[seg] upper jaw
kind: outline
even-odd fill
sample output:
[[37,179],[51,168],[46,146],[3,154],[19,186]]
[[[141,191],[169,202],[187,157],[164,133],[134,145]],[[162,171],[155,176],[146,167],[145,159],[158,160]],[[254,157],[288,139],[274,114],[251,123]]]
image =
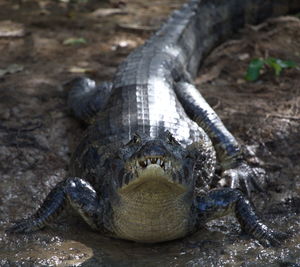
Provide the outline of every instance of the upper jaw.
[[164,184],[169,184],[170,188],[178,187],[182,189],[180,190],[185,190],[185,185],[180,184],[177,178],[174,178],[178,176],[178,171],[179,167],[178,163],[174,160],[160,156],[147,156],[132,160],[125,168],[128,170],[127,174],[131,174],[129,179],[118,189],[121,191],[128,190],[146,183],[150,183],[154,182]]
[[172,161],[163,157],[159,156],[148,156],[146,157],[145,157],[134,160],[135,162],[136,170],[143,169],[144,169],[151,165],[157,165],[163,169],[165,171],[171,170],[174,164],[172,164]]

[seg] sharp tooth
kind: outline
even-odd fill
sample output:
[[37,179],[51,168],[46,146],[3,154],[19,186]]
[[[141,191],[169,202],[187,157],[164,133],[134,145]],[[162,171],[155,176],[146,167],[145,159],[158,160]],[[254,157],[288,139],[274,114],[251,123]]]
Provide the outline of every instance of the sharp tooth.
[[149,158],[147,161],[148,166],[149,165],[151,164],[151,160]]
[[147,166],[147,161],[145,159],[144,164],[144,166]]
[[157,160],[156,164],[160,165],[161,162],[160,159],[157,159]]
[[171,166],[171,162],[169,160],[166,164],[166,168],[168,168],[168,170]]

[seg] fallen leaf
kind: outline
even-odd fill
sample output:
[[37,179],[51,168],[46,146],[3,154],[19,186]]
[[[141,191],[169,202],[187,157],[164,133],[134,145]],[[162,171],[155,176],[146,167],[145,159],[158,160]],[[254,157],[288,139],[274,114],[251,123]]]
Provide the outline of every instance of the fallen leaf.
[[18,23],[8,20],[4,21],[0,21],[0,37],[23,37],[25,34],[25,29],[23,24]]
[[119,23],[118,26],[120,28],[124,30],[137,31],[153,31],[157,30],[158,27],[154,26],[149,26],[134,24]]
[[74,45],[85,44],[88,42],[83,38],[69,38],[63,41],[64,46],[65,45]]
[[89,15],[93,17],[105,17],[113,15],[128,14],[128,11],[124,10],[125,9],[113,8],[100,8],[89,14]]
[[24,70],[24,66],[17,64],[13,64],[9,65],[5,68],[4,69],[0,69],[0,77],[2,77],[8,74],[13,74]]
[[74,66],[76,67],[71,67],[69,70],[69,72],[74,73],[90,73],[95,72],[93,69],[87,68],[78,67]]

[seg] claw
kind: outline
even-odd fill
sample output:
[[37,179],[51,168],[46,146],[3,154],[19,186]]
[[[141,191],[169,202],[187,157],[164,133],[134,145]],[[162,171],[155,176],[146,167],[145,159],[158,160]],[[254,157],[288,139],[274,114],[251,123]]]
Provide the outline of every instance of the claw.
[[263,247],[280,247],[283,241],[290,237],[290,235],[286,233],[282,232],[275,231],[273,230],[269,230],[259,241]]
[[238,188],[248,195],[249,196],[250,196],[252,191],[264,192],[263,188],[261,187],[257,181],[259,177],[263,176],[265,173],[263,169],[259,168],[252,168],[247,164],[243,162],[237,167],[236,168],[227,170],[223,172],[223,178],[225,178],[228,182],[229,183],[231,188]]
[[252,176],[250,176],[250,180],[253,187],[254,191],[262,192],[266,192],[265,191],[259,183],[257,183],[257,177],[261,177],[266,175],[265,171],[263,170],[265,169],[259,168],[252,168],[252,169],[254,173],[254,175]]

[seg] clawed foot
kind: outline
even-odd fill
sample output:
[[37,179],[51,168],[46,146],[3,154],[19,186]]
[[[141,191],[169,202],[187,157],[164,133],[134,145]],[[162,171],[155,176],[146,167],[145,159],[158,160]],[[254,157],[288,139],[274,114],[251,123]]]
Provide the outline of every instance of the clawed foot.
[[39,227],[38,222],[34,220],[34,219],[30,217],[31,218],[23,219],[21,220],[16,222],[5,231],[8,233],[29,233],[40,229],[43,227]]
[[252,191],[257,191],[262,192],[264,191],[261,186],[257,182],[259,178],[265,175],[265,171],[261,168],[255,167],[250,167],[247,163],[243,162],[238,167],[231,169],[225,170],[223,173],[223,180],[222,178],[223,183],[222,186],[224,186],[224,179],[226,185],[232,188],[237,188],[241,190],[249,196],[250,196]]
[[286,233],[280,232],[274,230],[268,229],[264,234],[259,240],[260,244],[265,247],[277,247],[281,246],[282,242],[288,238],[290,237],[290,235]]

